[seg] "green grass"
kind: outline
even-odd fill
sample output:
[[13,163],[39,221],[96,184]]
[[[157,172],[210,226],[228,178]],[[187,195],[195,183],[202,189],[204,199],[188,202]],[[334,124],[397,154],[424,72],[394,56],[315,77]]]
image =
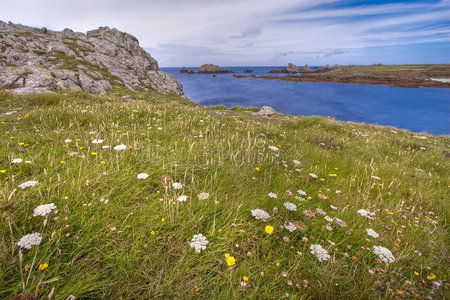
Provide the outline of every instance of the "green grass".
[[431,77],[446,78],[450,77],[450,64],[410,64],[408,65],[381,65],[359,66],[343,66],[339,69],[330,71],[329,74],[360,75],[373,75],[382,76],[397,75],[399,76],[427,78]]
[[[449,159],[443,153],[450,145],[449,137],[410,133],[405,130],[343,122],[321,117],[260,118],[243,109],[227,110],[222,107],[204,107],[175,96],[115,89],[111,95],[101,96],[66,91],[48,95],[21,96],[0,93],[0,207],[0,299],[10,299],[14,296],[34,293],[38,299],[46,299],[53,289],[53,298],[64,299],[71,294],[78,299],[180,298],[195,299],[280,299],[346,299],[408,297],[445,299],[448,288]],[[324,217],[316,213],[315,220],[308,219],[302,211],[321,208],[332,218],[338,217],[347,223],[347,228],[332,224],[332,231],[327,230]],[[39,246],[20,251],[16,244],[21,236],[38,231],[44,238]],[[372,249],[376,244],[390,249],[397,260],[393,264],[378,263]],[[197,254],[189,245],[192,235],[202,233],[210,241],[205,250]],[[321,244],[332,257],[321,263],[308,251],[312,244]],[[33,216],[34,207],[53,202],[59,210],[45,217]],[[266,223],[253,218],[250,211],[256,208],[264,209],[272,216]],[[104,139],[103,145],[127,145],[127,149],[120,152],[90,143],[95,138]],[[163,175],[183,184],[183,190],[175,190],[161,181]],[[303,229],[291,233],[281,227],[287,219]],[[377,214],[372,221],[357,214],[357,209],[366,209]],[[29,180],[38,180],[38,186],[22,190],[17,185]],[[287,201],[297,204],[298,211],[288,211],[282,204]],[[377,240],[365,234],[367,227],[381,234]],[[234,256],[237,264],[228,267],[224,254]],[[300,188],[307,193],[304,201],[294,198]],[[197,195],[202,192],[210,193],[209,200],[198,200]],[[137,180],[136,175],[143,172],[150,174],[146,180]],[[12,164],[16,157],[32,163]],[[265,233],[266,224],[275,227],[272,234]],[[175,200],[182,194],[188,196],[186,203]],[[245,287],[240,286],[244,276],[250,277]],[[269,191],[278,194],[277,200],[268,197]],[[38,270],[39,264],[49,264],[43,272]],[[120,96],[130,94],[133,99],[125,101]],[[269,149],[268,145],[279,147],[278,152]],[[310,173],[318,174],[318,179],[311,178]],[[292,160],[302,161],[297,167]]]

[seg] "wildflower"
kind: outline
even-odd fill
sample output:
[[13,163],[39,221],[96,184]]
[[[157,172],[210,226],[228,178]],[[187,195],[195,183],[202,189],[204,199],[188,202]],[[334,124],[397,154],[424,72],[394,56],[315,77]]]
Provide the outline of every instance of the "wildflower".
[[206,239],[206,237],[201,234],[197,234],[192,237],[192,239],[190,245],[191,248],[194,248],[197,253],[200,253],[201,251],[206,249],[206,245],[210,242]]
[[303,214],[309,218],[309,219],[313,220],[315,218],[315,214],[310,210],[305,210],[304,209]]
[[320,262],[327,261],[330,257],[330,256],[326,250],[320,245],[316,244],[314,244],[310,246],[310,253],[315,255],[319,261]]
[[328,174],[329,177],[336,177],[339,175],[335,174]]
[[44,271],[48,266],[48,264],[40,264],[39,267],[39,271]]
[[305,192],[302,190],[297,190],[297,193],[301,195],[306,196],[307,195],[306,192]]
[[65,164],[65,161],[62,160],[61,159],[60,164]]
[[431,274],[427,276],[428,281],[429,280],[432,280],[436,278],[436,274],[435,276],[432,272]]
[[41,243],[42,239],[41,235],[38,233],[33,233],[24,236],[17,242],[17,246],[24,249],[31,249],[32,246],[38,245]]
[[208,193],[203,192],[198,195],[198,200],[207,200],[209,198],[210,194]]
[[25,188],[36,186],[38,183],[38,181],[29,181],[25,182],[19,185],[18,187],[22,189],[27,189]]
[[270,219],[270,215],[268,213],[261,209],[253,209],[255,210],[251,210],[252,216],[256,218],[255,219],[264,221],[265,223],[269,217]]
[[319,215],[325,216],[328,214],[320,208],[316,208],[316,213],[320,214]]
[[378,238],[379,236],[379,234],[372,229],[368,228],[370,229],[366,229],[367,234],[372,237],[374,238]]
[[177,190],[180,189],[182,189],[182,184],[177,182],[174,182],[172,185],[173,188]]
[[156,232],[152,230],[150,233],[152,235],[156,235]]
[[140,173],[137,175],[137,179],[145,179],[149,177],[150,176],[146,173]]
[[333,222],[333,218],[332,218],[327,215],[327,216],[324,217],[325,220],[329,222]]
[[268,225],[266,226],[265,227],[265,232],[269,234],[271,234],[272,233],[274,229],[273,226]]
[[387,263],[391,263],[395,262],[395,258],[392,254],[390,250],[381,246],[373,246],[373,253],[377,255],[383,262]]
[[362,209],[361,209],[357,211],[360,215],[369,219],[373,219],[373,218],[375,215],[375,213],[372,213],[366,210]]
[[371,176],[372,179],[381,180],[381,178],[377,176]]
[[180,202],[185,202],[187,200],[188,196],[182,195],[176,199]]
[[233,266],[235,263],[235,259],[234,257],[229,255],[230,254],[225,254],[226,262],[228,266]]
[[267,194],[269,195],[268,196],[271,198],[277,198],[277,194],[271,192]]
[[297,228],[294,224],[288,221],[287,220],[284,224],[284,228],[290,232],[294,232]]
[[399,290],[397,290],[397,295],[402,295],[403,293],[403,291]]
[[260,171],[260,168],[258,167],[255,168],[256,171]]
[[102,149],[108,149],[111,147],[107,145],[104,145],[103,147],[102,145]]
[[23,162],[23,159],[21,158],[15,158],[17,159],[13,159],[12,162],[14,164],[18,164]]
[[70,139],[65,139],[64,143],[65,142],[66,143],[70,143],[73,141]]
[[293,160],[292,162],[296,165],[300,165],[301,163],[301,162],[297,160]]
[[7,171],[3,169],[1,170],[0,171],[1,174],[5,174],[6,172]]
[[329,198],[325,195],[319,193],[318,196],[320,199],[325,200]]
[[311,173],[309,173],[309,176],[316,179],[317,178],[319,177],[315,174]]
[[50,203],[50,204],[41,205],[35,208],[34,211],[33,216],[45,216],[51,212],[52,210],[56,209],[56,207],[54,203]]
[[274,146],[268,146],[269,149],[276,152],[279,151],[279,148]]
[[93,141],[92,139],[92,144],[101,144],[105,141],[104,140],[100,139],[94,139]]
[[303,237],[301,241],[304,243],[307,243],[308,242],[308,238],[307,237]]
[[122,144],[115,146],[113,149],[117,151],[122,151],[127,149],[127,146],[123,144]]
[[297,210],[297,206],[294,204],[289,202],[285,202],[284,205],[286,208],[287,209],[291,211],[295,211]]
[[336,224],[342,227],[346,227],[347,226],[346,222],[338,218],[335,218],[334,221]]
[[247,276],[243,276],[243,281],[248,282],[249,281],[249,277]]

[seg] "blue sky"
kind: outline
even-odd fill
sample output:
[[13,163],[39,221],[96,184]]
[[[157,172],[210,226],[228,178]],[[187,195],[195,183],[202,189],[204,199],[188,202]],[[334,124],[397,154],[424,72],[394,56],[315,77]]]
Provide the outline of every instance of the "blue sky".
[[450,0],[394,1],[312,0],[144,0],[57,0],[0,0],[0,20],[57,30],[61,30],[67,27],[82,32],[106,25],[135,35],[146,50],[159,61],[160,66],[197,66],[204,63],[215,63],[223,66],[270,65],[286,65],[289,61],[299,65],[398,63],[450,63]]

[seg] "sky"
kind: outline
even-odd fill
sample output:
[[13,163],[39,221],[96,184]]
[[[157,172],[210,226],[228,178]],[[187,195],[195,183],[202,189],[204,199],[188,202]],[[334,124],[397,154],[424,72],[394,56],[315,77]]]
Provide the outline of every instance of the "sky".
[[103,26],[113,27],[136,36],[141,44],[158,62],[160,67],[196,66],[206,63],[212,63],[224,66],[283,66],[290,62],[297,65],[358,64],[450,63],[450,0],[387,1],[319,0],[0,0],[0,20],[59,31],[68,28],[83,32]]

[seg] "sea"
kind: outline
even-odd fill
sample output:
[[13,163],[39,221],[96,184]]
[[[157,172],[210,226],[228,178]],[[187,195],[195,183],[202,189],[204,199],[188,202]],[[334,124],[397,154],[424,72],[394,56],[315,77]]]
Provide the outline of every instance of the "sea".
[[[270,70],[276,67],[282,70],[283,66],[268,66],[266,67],[223,67],[236,73],[210,75],[208,74],[180,74],[180,67],[174,68],[161,68],[161,70],[173,75],[182,83],[185,95],[191,98],[194,102],[209,106],[223,105],[229,108],[234,106],[253,107],[271,106],[279,112],[293,115],[308,116],[329,116],[341,121],[347,121],[390,126],[418,133],[427,133],[435,135],[450,135],[450,88],[431,88],[427,87],[411,88],[392,87],[383,85],[325,82],[291,82],[251,78],[236,78],[232,75],[268,75]],[[243,73],[249,68],[253,69],[253,73]],[[199,68],[193,67],[191,69],[197,72]]]

